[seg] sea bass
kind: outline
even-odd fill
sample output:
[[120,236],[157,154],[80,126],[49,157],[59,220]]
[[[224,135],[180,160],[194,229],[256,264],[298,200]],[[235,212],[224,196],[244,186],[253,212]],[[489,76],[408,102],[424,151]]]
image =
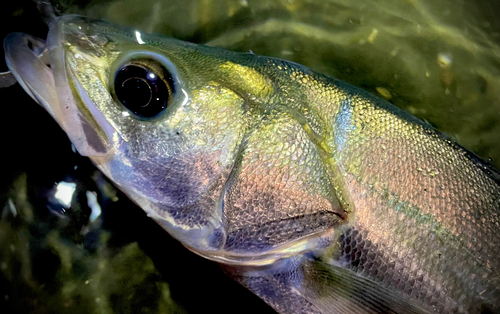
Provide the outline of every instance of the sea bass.
[[6,62],[16,79],[30,95],[52,115],[81,154],[90,158],[96,166],[163,228],[193,252],[223,265],[228,274],[252,291],[280,313],[497,313],[500,309],[500,173],[425,123],[385,101],[360,89],[297,64],[278,59],[198,45],[74,15],[54,19],[46,41],[15,32],[5,39]]

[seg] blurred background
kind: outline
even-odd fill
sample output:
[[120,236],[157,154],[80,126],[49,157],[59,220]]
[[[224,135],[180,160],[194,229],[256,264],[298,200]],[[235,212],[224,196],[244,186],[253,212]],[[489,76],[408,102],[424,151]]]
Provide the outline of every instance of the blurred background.
[[[493,0],[384,0],[186,0],[60,0],[53,2],[57,12],[82,14],[193,42],[282,58],[297,62],[365,89],[414,114],[497,167],[500,163],[500,24],[496,13],[500,11],[500,3]],[[274,313],[262,301],[224,275],[220,267],[187,251],[110,184],[87,160],[74,152],[66,136],[57,124],[17,85],[1,90],[0,139],[1,170],[0,183],[0,313],[261,313]],[[11,32],[25,32],[44,39],[48,31],[34,4],[27,0],[2,2],[0,38]],[[0,71],[7,70],[2,59]],[[233,308],[235,299],[241,305]]]

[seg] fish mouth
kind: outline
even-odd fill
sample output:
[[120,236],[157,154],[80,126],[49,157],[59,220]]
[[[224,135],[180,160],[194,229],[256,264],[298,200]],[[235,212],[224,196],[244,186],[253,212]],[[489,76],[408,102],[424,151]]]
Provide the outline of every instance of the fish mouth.
[[[89,157],[107,157],[113,151],[118,139],[115,130],[93,103],[66,62],[66,46],[68,46],[68,21],[80,20],[84,17],[74,16],[62,16],[55,19],[51,25],[46,41],[23,33],[12,33],[5,38],[4,43],[6,62],[9,69],[18,82],[32,98],[44,108],[57,122],[66,133],[80,154]],[[74,26],[69,34],[74,37]]]

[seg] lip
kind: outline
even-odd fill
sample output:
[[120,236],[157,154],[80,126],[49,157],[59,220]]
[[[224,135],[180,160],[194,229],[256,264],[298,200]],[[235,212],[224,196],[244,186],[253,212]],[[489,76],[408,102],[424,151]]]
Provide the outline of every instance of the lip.
[[54,119],[60,123],[61,119],[58,111],[59,103],[54,82],[53,72],[40,57],[39,52],[45,51],[45,41],[27,34],[19,33],[11,33],[4,39],[4,46],[6,62],[9,69],[17,81],[32,98],[49,112]]
[[[81,155],[92,157],[105,157],[112,151],[116,140],[114,130],[107,120],[91,101],[87,93],[79,83],[71,69],[66,64],[66,31],[74,36],[75,27],[66,27],[70,25],[85,22],[80,16],[61,16],[52,21],[47,38],[47,42],[29,35],[21,33],[14,33],[7,36],[4,42],[7,65],[16,79],[32,98],[48,111],[66,133]],[[48,55],[49,62],[44,62]],[[45,52],[40,55],[40,51]]]

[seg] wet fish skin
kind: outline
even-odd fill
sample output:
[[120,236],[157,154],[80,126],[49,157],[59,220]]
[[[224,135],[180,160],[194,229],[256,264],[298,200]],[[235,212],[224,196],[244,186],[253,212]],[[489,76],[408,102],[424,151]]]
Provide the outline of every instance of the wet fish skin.
[[[281,313],[476,313],[500,310],[500,185],[499,174],[475,156],[411,115],[360,89],[288,61],[191,44],[76,16],[61,17],[49,33],[48,46],[57,91],[39,101],[50,111],[82,154],[88,155],[109,178],[171,234],[196,253],[226,265],[229,273]],[[113,73],[131,57],[150,58],[161,61],[175,76],[176,92],[166,112],[151,120],[134,118],[111,94]],[[30,69],[11,60],[10,65],[20,81]]]

